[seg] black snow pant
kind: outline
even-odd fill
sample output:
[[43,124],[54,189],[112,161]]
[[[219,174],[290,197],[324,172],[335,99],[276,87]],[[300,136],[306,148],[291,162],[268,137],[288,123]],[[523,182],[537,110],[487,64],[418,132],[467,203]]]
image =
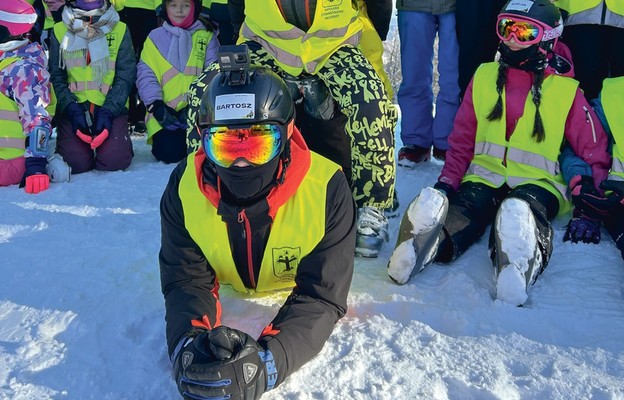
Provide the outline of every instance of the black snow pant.
[[[130,33],[137,62],[140,58],[141,53],[145,42],[150,32],[157,27],[158,21],[155,10],[140,8],[126,7],[119,12],[120,20],[126,24]],[[136,85],[133,85],[129,97],[129,108],[128,113],[130,125],[134,126],[139,122],[143,122],[145,118],[146,112],[145,106],[139,97]]]
[[[534,215],[538,231],[538,240],[545,267],[552,253],[554,233],[550,221],[555,218],[559,210],[559,202],[556,196],[547,190],[539,186],[528,184],[511,188],[505,185],[499,188],[493,188],[481,183],[467,182],[462,184],[458,192],[449,197],[449,210],[443,226],[443,233],[444,237],[439,247],[435,262],[447,263],[454,260],[462,254],[473,244],[481,238],[488,226],[494,222],[499,207],[503,200],[510,198],[516,198],[526,201]],[[489,247],[492,248],[494,243],[494,231],[492,227],[490,237]]]
[[619,214],[610,216],[609,218],[604,220],[605,227],[613,239],[617,247],[620,251],[623,259],[624,259],[624,214]]

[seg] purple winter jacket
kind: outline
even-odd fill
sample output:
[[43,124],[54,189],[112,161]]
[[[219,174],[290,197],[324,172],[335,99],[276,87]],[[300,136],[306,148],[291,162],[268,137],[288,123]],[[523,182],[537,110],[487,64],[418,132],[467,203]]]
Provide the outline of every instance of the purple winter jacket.
[[[176,39],[173,32],[182,28],[173,27],[166,22],[162,26],[151,31],[148,38],[152,40],[156,47],[165,58],[179,71],[183,71],[190,53],[190,47],[186,53],[185,51],[169,54],[170,44]],[[137,79],[136,83],[139,95],[144,104],[149,105],[158,100],[163,100],[162,90],[154,72],[141,58],[137,66]],[[206,47],[206,55],[204,65],[204,69],[211,63],[216,62],[219,43],[217,38],[218,32],[215,31],[211,40]],[[192,35],[195,31],[207,28],[199,21],[197,21],[187,29]]]

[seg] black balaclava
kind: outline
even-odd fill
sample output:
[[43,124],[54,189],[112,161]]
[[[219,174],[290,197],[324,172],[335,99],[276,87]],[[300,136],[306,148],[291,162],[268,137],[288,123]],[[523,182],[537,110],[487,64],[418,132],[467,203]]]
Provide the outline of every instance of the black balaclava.
[[278,156],[264,165],[259,166],[239,167],[234,167],[226,168],[214,165],[214,168],[222,183],[226,188],[235,198],[235,200],[246,200],[255,198],[261,194],[266,194],[270,188],[276,184],[278,169],[281,157]]
[[510,67],[527,71],[536,72],[545,69],[548,63],[547,53],[540,49],[540,44],[535,44],[524,49],[513,51],[503,42],[501,42],[498,49],[500,53],[500,61],[509,66]]

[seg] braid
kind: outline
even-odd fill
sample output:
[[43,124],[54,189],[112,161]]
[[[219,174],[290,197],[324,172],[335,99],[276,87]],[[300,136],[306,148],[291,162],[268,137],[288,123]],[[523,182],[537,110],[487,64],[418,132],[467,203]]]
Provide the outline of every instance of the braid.
[[487,117],[488,121],[500,120],[502,116],[503,111],[503,107],[502,94],[506,80],[507,65],[499,61],[498,74],[496,82],[496,86],[498,97],[497,101],[489,115]]
[[535,74],[534,82],[531,88],[532,100],[536,107],[534,123],[532,137],[536,138],[537,142],[542,142],[545,138],[545,133],[542,119],[540,113],[539,109],[541,101],[541,88],[544,78],[544,69],[539,69]]

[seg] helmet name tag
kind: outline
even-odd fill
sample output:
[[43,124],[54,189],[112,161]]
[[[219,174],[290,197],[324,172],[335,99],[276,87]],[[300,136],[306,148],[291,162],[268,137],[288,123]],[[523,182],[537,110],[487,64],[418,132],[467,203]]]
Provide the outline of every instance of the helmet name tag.
[[528,13],[532,6],[533,6],[534,2],[530,0],[518,0],[516,1],[511,1],[507,6],[504,11],[520,11],[526,13]]
[[255,118],[255,94],[251,93],[244,93],[240,94],[229,94],[216,96],[215,103],[215,120],[220,120],[253,119]]

